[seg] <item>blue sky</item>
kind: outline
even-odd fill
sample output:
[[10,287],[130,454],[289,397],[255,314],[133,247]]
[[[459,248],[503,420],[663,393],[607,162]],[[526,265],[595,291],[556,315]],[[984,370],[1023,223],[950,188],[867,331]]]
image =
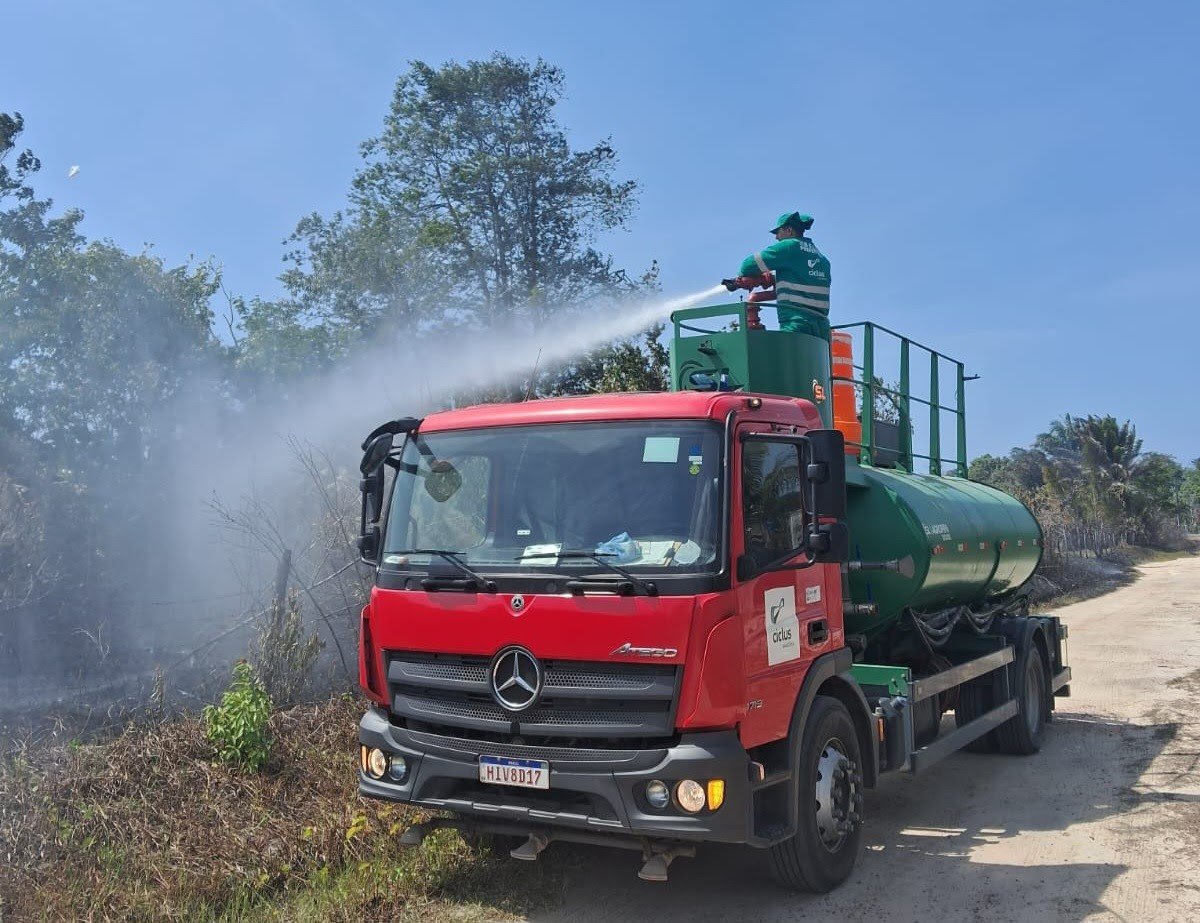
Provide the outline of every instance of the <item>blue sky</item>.
[[1025,444],[1055,415],[1107,412],[1136,421],[1147,447],[1188,459],[1200,454],[1200,413],[1195,395],[1200,333],[1200,118],[1200,5],[1185,2],[839,3],[822,4],[386,2],[97,3],[44,1],[7,7],[1,14],[0,109],[25,114],[25,141],[44,161],[38,191],[87,212],[84,231],[134,249],[150,243],[168,261],[213,257],[224,267],[228,289],[246,295],[278,293],[283,239],[303,214],[341,206],[358,159],[357,145],[379,131],[394,79],[410,60],[478,59],[495,50],[552,61],[566,70],[568,95],[560,115],[580,145],[611,136],[626,174],[642,182],[641,207],[630,228],[602,242],[631,271],[657,259],[670,294],[705,288],[770,239],[764,233],[777,212],[796,207],[816,215],[813,236],[832,261],[834,322],[871,318],[963,359],[983,378],[969,386],[971,454]]

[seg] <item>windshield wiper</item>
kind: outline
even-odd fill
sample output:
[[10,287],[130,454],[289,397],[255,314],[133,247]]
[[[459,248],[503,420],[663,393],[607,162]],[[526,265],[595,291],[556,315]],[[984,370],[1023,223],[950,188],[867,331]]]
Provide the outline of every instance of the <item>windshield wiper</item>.
[[516,561],[539,558],[580,559],[591,560],[608,570],[620,576],[632,586],[648,596],[657,596],[658,592],[657,587],[654,583],[644,580],[605,559],[605,558],[618,556],[611,553],[598,552],[585,549],[565,549],[557,551],[537,552],[524,555]]
[[417,548],[391,552],[395,554],[425,554],[442,558],[468,577],[467,581],[447,581],[431,576],[421,582],[424,589],[452,588],[475,589],[481,586],[486,592],[493,593],[498,589],[495,581],[485,578],[462,561],[461,556],[464,552],[440,549]]

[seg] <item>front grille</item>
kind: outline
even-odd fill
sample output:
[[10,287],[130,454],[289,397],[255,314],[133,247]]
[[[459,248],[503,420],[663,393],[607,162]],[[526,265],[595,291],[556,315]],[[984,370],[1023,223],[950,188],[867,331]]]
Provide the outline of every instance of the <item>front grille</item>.
[[545,676],[541,698],[533,707],[518,713],[507,712],[492,698],[489,681],[490,657],[393,652],[388,655],[388,678],[394,715],[421,725],[509,735],[602,738],[652,738],[672,735],[678,669],[673,665],[543,661]]

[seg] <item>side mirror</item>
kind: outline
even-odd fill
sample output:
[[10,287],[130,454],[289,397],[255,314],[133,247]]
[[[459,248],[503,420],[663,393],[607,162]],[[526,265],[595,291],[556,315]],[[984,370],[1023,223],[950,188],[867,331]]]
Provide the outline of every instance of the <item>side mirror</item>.
[[849,538],[848,529],[845,522],[821,523],[806,536],[806,548],[812,560],[818,563],[841,563],[849,558]]
[[382,515],[385,480],[384,467],[378,466],[360,481],[360,490],[362,494],[363,512],[363,523],[378,523]]
[[843,521],[846,516],[845,448],[844,437],[839,430],[812,430],[807,435],[811,456],[806,472],[811,492],[811,498],[814,508],[822,518]]
[[367,475],[380,468],[391,450],[394,440],[394,434],[385,432],[376,436],[365,443],[363,457],[360,463],[360,472]]
[[379,527],[376,525],[371,527],[360,535],[357,542],[361,560],[367,563],[374,564],[378,563],[381,541],[381,533]]
[[377,564],[381,545],[381,536],[378,524],[382,514],[385,484],[384,464],[393,445],[395,435],[390,432],[372,433],[364,443],[364,454],[359,466],[363,477],[360,481],[361,500],[360,531],[358,545],[361,559],[366,563]]

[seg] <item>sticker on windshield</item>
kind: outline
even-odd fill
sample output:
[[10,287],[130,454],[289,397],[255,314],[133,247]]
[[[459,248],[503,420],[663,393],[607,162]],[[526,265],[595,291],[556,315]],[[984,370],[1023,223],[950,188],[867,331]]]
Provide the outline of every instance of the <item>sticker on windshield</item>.
[[773,665],[797,659],[800,655],[798,620],[796,614],[795,586],[785,586],[766,590],[764,594],[764,616],[768,664]]
[[676,463],[679,458],[679,451],[680,437],[665,437],[647,436],[644,441],[643,462],[648,463]]
[[694,445],[690,448],[688,457],[689,465],[688,472],[694,476],[700,473],[703,460],[701,449],[699,445]]
[[535,544],[526,546],[522,554],[521,565],[526,566],[537,566],[550,567],[555,565],[558,561],[557,554],[561,549],[561,543],[555,544]]

